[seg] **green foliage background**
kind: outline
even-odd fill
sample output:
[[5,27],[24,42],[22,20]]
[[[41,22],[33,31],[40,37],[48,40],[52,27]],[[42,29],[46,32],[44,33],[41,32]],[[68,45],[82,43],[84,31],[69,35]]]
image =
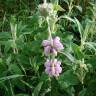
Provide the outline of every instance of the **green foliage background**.
[[[59,54],[58,58],[62,60],[62,64],[63,72],[57,79],[53,77],[50,83],[50,78],[45,74],[44,69],[45,55],[44,57],[43,49],[42,44],[41,46],[42,41],[48,37],[47,30],[48,25],[46,21],[44,21],[41,23],[40,18],[38,14],[38,5],[43,2],[40,0],[0,0],[0,96],[96,96],[96,26],[96,4],[95,0],[72,0],[59,0],[59,2],[60,6],[65,10],[63,11],[59,11],[57,16],[61,18],[57,23],[57,28],[56,26],[57,31],[53,34],[60,36],[63,44],[65,48],[63,54]],[[88,72],[81,70],[82,72],[84,71],[85,76],[83,84],[80,81],[76,74],[77,73],[79,69],[73,70],[77,65],[74,64],[78,62],[73,63],[74,59],[79,60],[81,60],[83,57],[85,61],[84,63],[88,66]],[[48,0],[52,2],[53,1],[54,3],[54,0]]]

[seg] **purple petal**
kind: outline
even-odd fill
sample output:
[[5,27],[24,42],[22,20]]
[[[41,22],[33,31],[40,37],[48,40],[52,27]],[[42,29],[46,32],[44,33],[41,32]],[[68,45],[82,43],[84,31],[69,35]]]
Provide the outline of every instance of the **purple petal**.
[[61,61],[57,61],[57,65],[61,65]]
[[50,41],[48,40],[43,40],[42,44],[45,48],[45,46],[50,46]]
[[61,38],[57,37],[55,39],[54,37],[53,44],[54,46],[58,51],[64,49],[64,48],[61,42],[60,43],[60,39]]
[[51,72],[53,76],[55,73],[55,68],[53,67],[51,67]]
[[57,36],[53,39],[60,41],[60,37]]
[[50,67],[47,67],[45,70],[45,71],[48,75],[51,71]]
[[52,47],[48,46],[44,48],[44,52],[46,56],[48,56],[50,52],[51,48]]
[[62,68],[60,67],[55,67],[55,69],[57,73],[61,73],[62,72]]
[[54,59],[51,60],[47,59],[47,61],[45,63],[45,72],[50,76],[59,76],[59,75],[62,71],[62,69],[60,65],[61,65],[61,62],[56,59],[52,60]]
[[47,60],[44,65],[46,66],[44,67],[50,67],[50,62],[48,58]]

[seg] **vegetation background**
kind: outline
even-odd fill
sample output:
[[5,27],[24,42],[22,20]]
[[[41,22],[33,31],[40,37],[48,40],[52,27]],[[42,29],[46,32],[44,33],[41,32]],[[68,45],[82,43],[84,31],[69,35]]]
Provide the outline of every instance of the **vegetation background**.
[[[44,66],[45,58],[43,52],[43,48],[41,44],[43,40],[47,38],[47,29],[48,25],[46,21],[42,21],[39,16],[38,13],[38,5],[44,2],[41,0],[0,0],[0,96],[96,96],[96,0],[60,0],[58,1],[60,6],[65,10],[63,11],[58,11],[58,15],[61,19],[56,23],[56,27],[57,31],[54,33],[59,36],[60,36],[65,49],[64,53],[59,55],[59,57],[62,61],[62,66],[63,70],[62,74],[58,77],[58,79],[53,78],[51,82],[50,81],[49,77],[45,74],[44,70]],[[83,62],[86,66],[81,68],[77,63],[78,63],[82,64],[78,61],[83,60],[85,61]],[[48,2],[52,2],[54,5],[56,0],[48,0]],[[75,57],[76,61],[76,63],[72,62]],[[59,10],[59,7],[56,9]],[[87,69],[85,68],[87,65]]]

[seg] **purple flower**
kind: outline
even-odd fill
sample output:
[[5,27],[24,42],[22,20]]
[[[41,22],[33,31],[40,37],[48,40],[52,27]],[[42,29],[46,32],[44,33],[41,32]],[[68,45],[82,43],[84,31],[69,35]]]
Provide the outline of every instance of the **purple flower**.
[[55,37],[53,41],[53,45],[58,51],[64,49],[64,48],[61,42],[60,43],[60,38],[59,37]]
[[61,62],[59,61],[56,60],[58,59],[51,60],[47,59],[47,61],[45,63],[45,72],[50,76],[57,76],[55,77],[59,76],[59,75],[62,71],[62,69],[60,65],[61,65]]
[[51,39],[45,40],[43,40],[42,44],[44,47],[44,52],[47,57],[50,53],[51,53],[55,55],[56,56],[57,56],[57,52],[63,50],[61,49],[65,49],[64,48],[61,42],[60,43],[60,38],[58,36],[54,38],[50,40]]

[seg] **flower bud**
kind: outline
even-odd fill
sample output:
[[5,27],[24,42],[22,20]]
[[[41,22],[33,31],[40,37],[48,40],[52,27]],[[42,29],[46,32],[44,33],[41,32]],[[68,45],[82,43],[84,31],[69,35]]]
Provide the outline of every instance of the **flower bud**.
[[41,4],[38,6],[40,15],[46,17],[52,14],[53,12],[53,5],[50,3],[44,3],[42,4]]

